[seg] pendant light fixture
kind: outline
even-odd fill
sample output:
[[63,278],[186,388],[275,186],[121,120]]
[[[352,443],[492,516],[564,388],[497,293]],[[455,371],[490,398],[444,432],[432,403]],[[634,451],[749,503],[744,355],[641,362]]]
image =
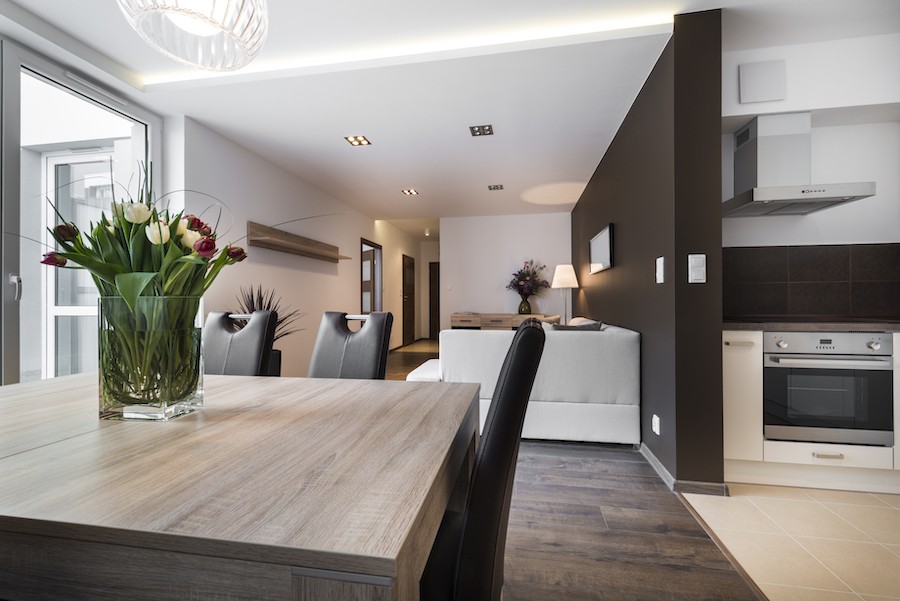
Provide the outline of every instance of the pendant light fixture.
[[117,0],[129,23],[146,42],[161,52],[178,61],[192,66],[215,71],[228,71],[238,69],[249,63],[256,56],[266,38],[268,22],[266,0]]

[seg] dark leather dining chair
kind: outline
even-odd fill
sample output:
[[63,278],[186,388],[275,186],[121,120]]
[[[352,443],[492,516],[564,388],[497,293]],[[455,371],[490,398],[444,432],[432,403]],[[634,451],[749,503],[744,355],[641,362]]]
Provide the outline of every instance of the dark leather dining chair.
[[203,337],[204,370],[206,374],[227,375],[267,375],[271,356],[278,313],[271,311],[254,311],[241,329],[236,324],[238,318],[247,318],[243,316],[234,318],[227,312],[211,312],[204,323]]
[[420,583],[421,601],[500,601],[508,517],[520,439],[528,401],[544,347],[545,335],[540,322],[532,318],[523,322],[517,330],[500,372],[494,394],[488,412],[475,462],[465,508],[462,513],[447,510],[440,527]]
[[352,317],[364,320],[360,330],[353,332],[348,326],[348,314],[329,311],[324,314],[319,329],[310,362],[307,376],[315,378],[366,379],[385,379],[387,360],[393,317],[391,312],[374,312],[364,315]]

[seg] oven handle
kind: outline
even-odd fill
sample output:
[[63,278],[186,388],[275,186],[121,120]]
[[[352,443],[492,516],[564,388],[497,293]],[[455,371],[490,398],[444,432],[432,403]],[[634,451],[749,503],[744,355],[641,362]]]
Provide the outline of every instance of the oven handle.
[[855,359],[843,357],[831,359],[825,358],[799,358],[768,355],[766,359],[766,367],[796,368],[816,368],[849,369],[892,370],[891,358],[875,358]]

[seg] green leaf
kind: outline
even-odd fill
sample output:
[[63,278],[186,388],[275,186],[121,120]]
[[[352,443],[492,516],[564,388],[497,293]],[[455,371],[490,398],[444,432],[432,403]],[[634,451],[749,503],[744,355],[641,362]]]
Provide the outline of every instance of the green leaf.
[[[160,273],[164,275],[175,261],[184,255],[175,242],[171,242],[167,244],[168,248],[161,267]],[[174,238],[169,239],[174,241]]]
[[131,237],[129,241],[129,253],[131,260],[131,268],[137,272],[139,270],[143,268],[144,252],[145,247],[149,242],[146,238],[144,232],[140,230],[136,230]]
[[133,272],[119,274],[115,276],[115,283],[117,290],[131,310],[134,311],[137,299],[143,291],[157,275],[155,272]]

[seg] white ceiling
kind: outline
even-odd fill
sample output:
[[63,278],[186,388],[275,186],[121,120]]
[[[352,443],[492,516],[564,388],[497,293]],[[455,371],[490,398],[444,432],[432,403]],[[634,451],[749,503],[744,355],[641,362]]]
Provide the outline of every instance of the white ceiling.
[[[127,25],[114,0],[0,0],[0,32],[81,70],[158,113],[188,115],[375,219],[388,219],[421,237],[426,226],[435,238],[440,217],[568,211],[573,206],[670,36],[672,14],[723,7],[723,47],[725,51],[900,32],[900,0],[889,0],[463,0],[438,4],[413,0],[318,2],[268,0],[271,31],[259,57],[241,72],[215,77],[182,66],[148,48]],[[471,138],[468,125],[493,124],[494,136]],[[349,147],[342,136],[365,134],[373,145],[360,148]],[[404,188],[417,188],[418,196],[403,196]],[[488,192],[489,184],[503,184],[503,191]]]

